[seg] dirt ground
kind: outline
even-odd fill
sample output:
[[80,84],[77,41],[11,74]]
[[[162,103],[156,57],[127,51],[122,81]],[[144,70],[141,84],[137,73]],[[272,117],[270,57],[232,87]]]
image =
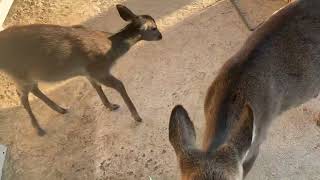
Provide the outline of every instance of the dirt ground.
[[[95,91],[85,79],[77,78],[61,83],[51,85],[45,83],[41,86],[50,97],[59,104],[70,109],[67,115],[59,115],[35,98],[31,103],[32,107],[47,135],[39,138],[32,129],[27,113],[18,103],[13,85],[6,76],[0,75],[0,143],[8,146],[8,158],[3,177],[8,180],[41,179],[79,179],[84,180],[101,179],[142,179],[169,180],[178,178],[179,174],[175,154],[168,140],[168,125],[171,109],[177,104],[183,104],[188,110],[197,130],[197,138],[200,143],[204,123],[203,104],[206,91],[222,64],[239,49],[246,38],[250,33],[241,21],[234,8],[228,0],[217,2],[213,0],[152,0],[90,0],[54,0],[50,1],[38,0],[16,0],[6,21],[6,25],[38,23],[50,23],[67,25],[74,24],[82,24],[90,28],[114,32],[125,24],[119,17],[114,7],[116,3],[123,3],[138,13],[153,15],[165,39],[158,42],[141,42],[116,64],[112,71],[114,75],[123,81],[129,94],[143,119],[143,123],[136,125],[121,97],[115,91],[105,88],[105,92],[111,101],[122,107],[114,113],[105,109]],[[255,165],[247,179],[254,180],[279,179],[283,180],[320,179],[320,142],[320,130],[316,125],[315,120],[319,119],[320,99],[316,98],[306,104],[291,110],[275,120],[267,140],[264,145]],[[251,26],[255,26],[282,6],[285,2],[277,0],[242,0],[240,5]]]

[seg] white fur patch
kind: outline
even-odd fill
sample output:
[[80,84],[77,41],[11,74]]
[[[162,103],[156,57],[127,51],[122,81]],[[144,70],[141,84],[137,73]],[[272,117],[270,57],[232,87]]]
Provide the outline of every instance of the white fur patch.
[[235,180],[243,180],[243,169],[242,162],[241,164],[239,161],[238,166],[239,173],[237,177],[235,177]]
[[[252,138],[251,145],[255,142],[256,136],[256,127],[254,123],[253,122],[253,127]],[[247,158],[249,154],[250,150],[250,148],[249,148],[243,157],[241,161],[241,164],[243,164]]]
[[151,21],[146,21],[140,29],[142,30],[146,30],[150,29],[154,27],[156,27],[155,23]]

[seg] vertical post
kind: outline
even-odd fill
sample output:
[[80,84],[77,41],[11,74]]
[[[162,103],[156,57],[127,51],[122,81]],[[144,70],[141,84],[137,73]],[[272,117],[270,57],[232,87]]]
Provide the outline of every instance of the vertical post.
[[[250,31],[254,31],[258,26],[262,25],[260,24],[256,27],[255,28],[251,27],[249,23],[245,17],[243,15],[237,3],[236,4],[236,0],[230,0],[230,1],[235,8],[240,18],[245,25]],[[292,2],[293,1],[295,0],[283,0],[286,1],[288,3]],[[255,0],[257,1],[259,0]]]
[[252,31],[256,28],[252,28],[249,24],[249,23],[243,15],[240,9],[235,1],[236,0],[230,0],[230,1],[235,8],[235,9],[238,14],[240,18],[247,28],[251,31]]
[[7,150],[6,146],[0,144],[0,180],[1,180],[3,170],[6,154],[6,150]]

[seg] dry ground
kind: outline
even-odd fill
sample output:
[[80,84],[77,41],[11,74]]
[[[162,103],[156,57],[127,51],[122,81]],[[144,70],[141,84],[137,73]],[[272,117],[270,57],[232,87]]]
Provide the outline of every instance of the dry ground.
[[[32,100],[32,106],[42,125],[48,132],[47,136],[37,137],[31,127],[27,114],[18,104],[12,83],[4,76],[0,76],[0,142],[9,146],[9,157],[5,172],[5,180],[42,179],[146,179],[150,176],[154,179],[165,180],[178,178],[176,158],[168,140],[168,120],[173,105],[180,103],[186,107],[195,123],[198,139],[201,139],[204,122],[203,105],[206,90],[221,66],[232,54],[236,52],[250,33],[241,21],[228,0],[215,4],[215,0],[151,0],[107,0],[72,0],[56,0],[52,1],[36,0],[16,0],[5,25],[36,23],[51,23],[67,25],[80,23],[91,28],[115,32],[124,25],[114,8],[114,3],[123,2],[138,13],[149,14],[156,18],[165,39],[159,42],[144,42],[133,48],[113,69],[113,73],[123,81],[144,122],[137,125],[131,117],[127,108],[118,94],[110,89],[104,90],[112,102],[120,104],[121,108],[113,113],[105,109],[95,92],[83,78],[77,78],[63,83],[52,85],[45,84],[42,86],[50,97],[63,106],[68,107],[70,112],[65,115],[58,115],[37,99]],[[306,104],[290,111],[276,119],[269,136],[253,169],[248,178],[253,180],[278,179],[320,179],[320,131],[315,124],[320,108],[319,97]],[[245,9],[252,26],[256,25],[285,3],[277,0],[242,0],[242,5]]]

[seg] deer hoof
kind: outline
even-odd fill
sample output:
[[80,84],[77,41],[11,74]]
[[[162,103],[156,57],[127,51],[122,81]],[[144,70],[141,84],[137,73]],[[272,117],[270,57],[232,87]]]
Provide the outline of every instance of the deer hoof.
[[45,130],[44,130],[40,128],[40,129],[37,130],[38,137],[39,136],[44,136],[46,134]]
[[114,111],[118,109],[119,109],[120,106],[116,104],[111,104],[110,107],[107,108],[111,111]]
[[65,114],[69,111],[67,109],[61,108],[61,110],[60,108],[58,112],[61,114]]
[[138,116],[138,117],[133,118],[138,122],[142,122],[142,118]]

